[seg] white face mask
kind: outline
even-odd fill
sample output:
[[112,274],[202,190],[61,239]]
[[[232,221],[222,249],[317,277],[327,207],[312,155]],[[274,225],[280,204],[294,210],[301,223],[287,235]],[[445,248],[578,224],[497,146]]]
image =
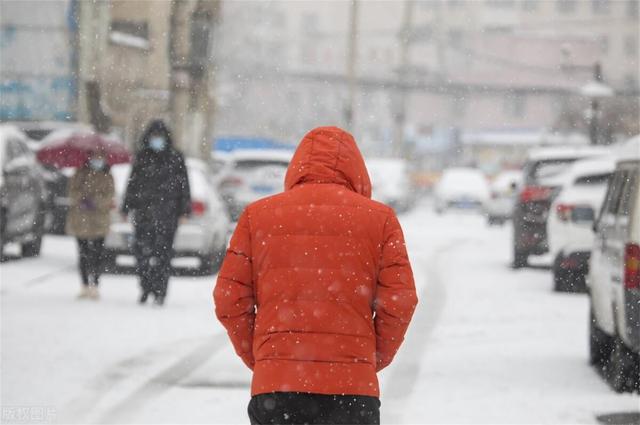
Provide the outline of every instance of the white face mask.
[[157,152],[159,152],[165,149],[166,145],[166,141],[163,137],[159,136],[155,136],[150,139],[149,143],[149,147],[153,150]]
[[89,165],[93,170],[101,170],[105,167],[106,163],[104,159],[100,158],[94,158],[89,160]]

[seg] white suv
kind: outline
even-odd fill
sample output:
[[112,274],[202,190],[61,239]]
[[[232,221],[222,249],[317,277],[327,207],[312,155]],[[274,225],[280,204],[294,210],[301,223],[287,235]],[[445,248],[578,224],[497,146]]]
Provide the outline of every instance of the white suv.
[[293,151],[281,149],[240,149],[232,152],[226,162],[225,170],[221,171],[219,181],[219,189],[222,197],[226,204],[232,220],[236,222],[244,209],[248,204],[262,198],[284,191],[284,178],[290,161],[293,155]]
[[591,258],[589,275],[587,281],[590,297],[591,314],[590,321],[590,362],[603,369],[608,382],[617,391],[640,391],[640,196],[640,136],[636,136],[625,145],[618,154],[615,171],[608,186],[606,197],[599,216],[594,226],[596,235]]
[[588,263],[594,238],[592,227],[595,216],[600,209],[604,199],[609,179],[615,167],[615,161],[612,156],[600,158],[575,161],[563,177],[563,181],[559,194],[552,203],[547,221],[547,235],[550,254],[553,261],[553,273],[554,291],[584,291],[585,287],[584,279],[588,269]]

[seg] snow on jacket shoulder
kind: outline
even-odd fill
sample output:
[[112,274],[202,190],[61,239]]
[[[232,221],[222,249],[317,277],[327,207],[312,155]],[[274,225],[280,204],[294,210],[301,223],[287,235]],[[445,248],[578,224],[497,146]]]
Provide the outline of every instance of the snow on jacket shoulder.
[[392,209],[370,199],[371,185],[363,159],[351,135],[335,127],[324,127],[313,130],[303,138],[289,167],[285,180],[285,192],[256,202],[247,207],[240,218],[218,277],[214,292],[216,315],[225,327],[237,353],[253,372],[252,395],[279,391],[380,396],[376,372],[390,364],[402,341],[417,302],[413,278],[400,225]]

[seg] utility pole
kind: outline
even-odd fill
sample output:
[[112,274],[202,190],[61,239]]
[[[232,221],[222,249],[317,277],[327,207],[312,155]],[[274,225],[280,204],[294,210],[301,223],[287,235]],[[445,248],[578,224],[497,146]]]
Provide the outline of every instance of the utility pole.
[[404,131],[406,119],[407,76],[410,63],[410,47],[412,31],[412,19],[414,4],[414,0],[405,0],[404,5],[404,12],[402,28],[399,34],[400,62],[398,73],[398,80],[397,99],[394,113],[395,127],[394,136],[392,142],[392,148],[393,156],[397,157],[404,155]]
[[[600,107],[599,100],[597,96],[593,96],[591,99],[591,115],[590,119],[589,128],[590,143],[593,145],[599,145],[599,135],[598,116]],[[596,62],[594,65],[594,75],[593,77],[595,82],[602,84],[603,80],[600,62]]]
[[347,72],[348,88],[348,97],[347,104],[345,108],[345,121],[346,127],[349,131],[353,131],[356,91],[356,72],[357,48],[358,0],[351,0],[350,15],[350,26],[348,44]]

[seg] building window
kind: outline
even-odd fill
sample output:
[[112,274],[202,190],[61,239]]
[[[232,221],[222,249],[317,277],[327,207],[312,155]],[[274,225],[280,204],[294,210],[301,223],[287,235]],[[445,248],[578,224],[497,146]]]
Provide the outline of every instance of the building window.
[[605,35],[602,35],[600,38],[600,45],[601,53],[603,54],[607,54],[609,50],[609,37]]
[[624,51],[627,56],[635,57],[638,56],[638,41],[635,35],[627,35],[624,40]]
[[150,49],[149,28],[147,21],[138,21],[114,19],[110,22],[109,35],[109,41],[113,44],[145,50]]
[[561,14],[570,14],[574,13],[576,9],[577,1],[575,0],[556,0],[556,7],[557,11]]
[[509,117],[516,118],[520,118],[524,117],[526,110],[526,96],[521,93],[514,93],[512,94],[508,94],[505,98],[504,108],[505,112]]
[[452,46],[456,47],[460,47],[462,43],[462,34],[460,30],[451,29],[448,33],[449,42]]
[[592,2],[592,9],[594,14],[600,15],[604,15],[609,13],[610,11],[611,1],[609,0],[591,0]]
[[627,0],[627,16],[633,19],[638,19],[639,14],[639,10],[640,0]]
[[451,101],[450,106],[452,115],[459,119],[463,119],[467,110],[467,99],[462,96],[454,96]]
[[534,11],[538,9],[539,4],[540,0],[522,0],[522,9],[526,11]]
[[630,90],[638,90],[640,87],[637,76],[632,74],[628,74],[626,75],[625,76],[624,83],[626,88]]
[[497,8],[506,9],[512,8],[515,4],[514,0],[486,0],[486,4],[491,7]]

